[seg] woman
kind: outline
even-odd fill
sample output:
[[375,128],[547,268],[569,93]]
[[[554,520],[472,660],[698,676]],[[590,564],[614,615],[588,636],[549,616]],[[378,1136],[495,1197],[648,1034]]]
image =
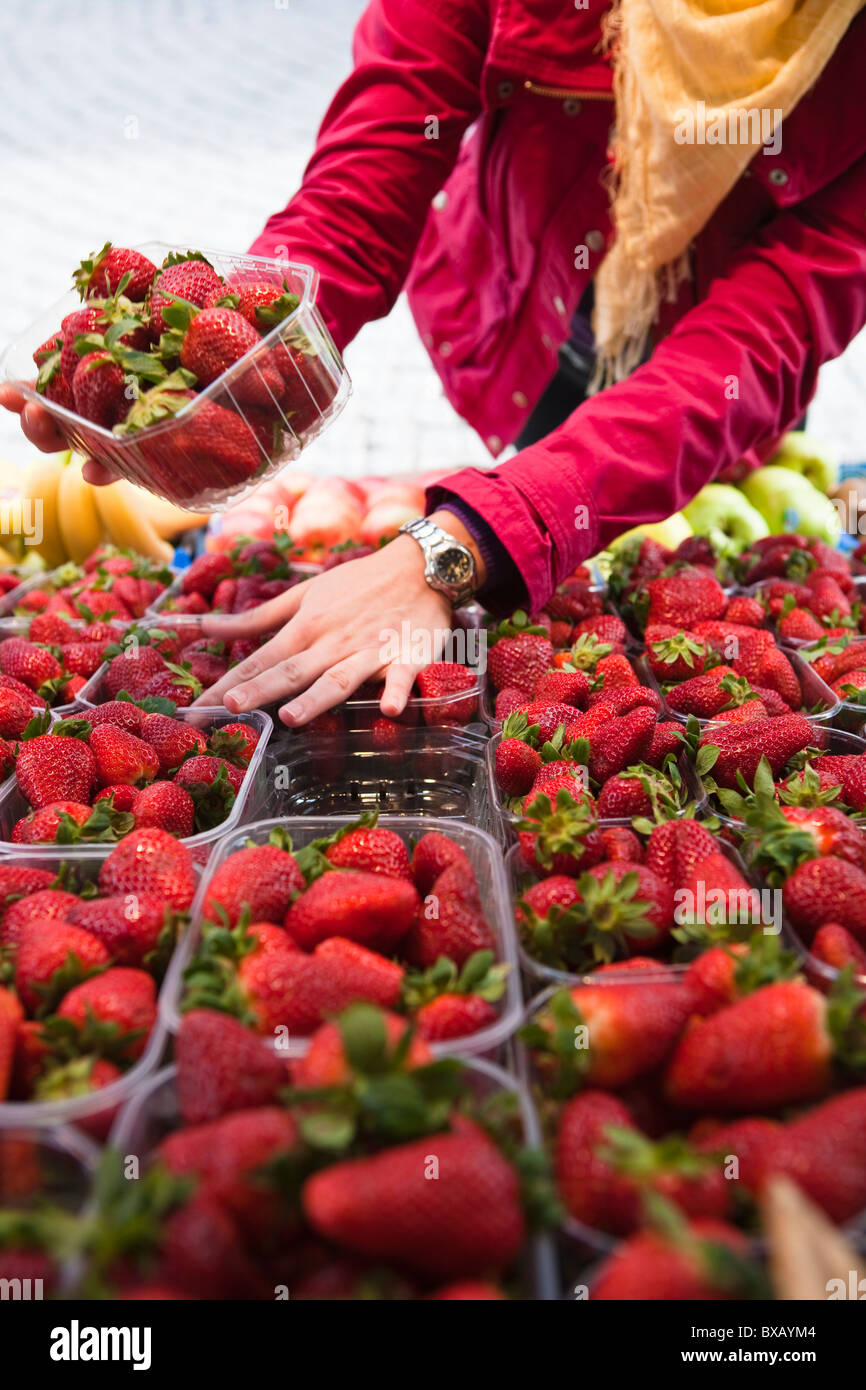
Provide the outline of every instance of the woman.
[[[468,586],[493,608],[540,607],[573,567],[636,522],[663,518],[729,465],[758,463],[806,409],[822,363],[840,353],[866,320],[866,124],[861,117],[866,25],[860,0],[624,0],[612,8],[590,0],[372,0],[355,33],[355,71],[334,97],[300,190],[255,241],[252,251],[311,262],[321,271],[320,308],[341,349],[368,320],[386,314],[405,284],[420,331],[454,407],[481,433],[494,457],[514,439],[527,446],[499,468],[462,470],[429,490],[427,514],[439,531],[399,536],[379,553],[327,573],[238,618],[207,618],[205,630],[220,638],[283,627],[206,695],[238,711],[289,695],[280,715],[287,724],[303,724],[376,675],[384,676],[383,714],[400,713],[416,674],[409,654],[383,663],[383,631],[441,629]],[[27,405],[21,423],[40,447],[59,447],[39,410]],[[590,368],[605,390],[581,399]]]

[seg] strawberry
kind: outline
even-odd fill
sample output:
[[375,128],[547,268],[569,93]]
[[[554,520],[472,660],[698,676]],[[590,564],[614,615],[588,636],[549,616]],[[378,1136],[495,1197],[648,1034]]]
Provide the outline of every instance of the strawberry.
[[17,900],[30,896],[41,890],[50,889],[55,880],[55,875],[49,870],[16,865],[11,863],[0,864],[0,923],[5,921],[7,912],[15,905]]
[[660,681],[670,682],[683,680],[702,675],[706,668],[710,654],[708,646],[687,629],[670,624],[655,623],[647,626],[644,636],[650,669]]
[[534,1019],[525,1037],[545,1077],[552,1068],[555,1095],[568,1095],[584,1084],[607,1089],[620,1089],[653,1072],[672,1052],[693,1008],[691,993],[673,974],[651,958],[636,958],[600,968],[592,976],[597,983],[557,991]]
[[227,554],[218,552],[205,552],[192,561],[188,568],[183,571],[181,582],[181,592],[185,594],[198,593],[207,598],[212,598],[221,580],[233,578],[234,572],[234,564]]
[[814,731],[806,719],[796,713],[765,720],[756,720],[740,724],[715,725],[701,734],[700,747],[713,746],[719,750],[714,762],[702,762],[702,775],[711,770],[714,780],[722,787],[734,789],[738,787],[738,772],[751,786],[761,759],[766,756],[774,776],[779,774],[787,761],[797,752],[809,746],[814,740]]
[[37,613],[30,621],[28,633],[28,640],[39,644],[59,646],[69,643],[73,643],[79,640],[79,633],[60,615],[53,613]]
[[671,1300],[703,1301],[736,1299],[749,1296],[760,1276],[750,1262],[747,1238],[732,1226],[715,1219],[701,1219],[688,1224],[677,1236],[649,1230],[639,1232],[620,1244],[598,1270],[591,1291],[592,1301]]
[[259,732],[250,724],[239,722],[233,722],[221,726],[210,734],[208,742],[209,751],[234,765],[242,767],[248,766],[259,740]]
[[[113,246],[107,242],[103,248],[83,261],[73,277],[82,299],[110,297],[120,291],[125,298],[137,304],[144,301],[157,269],[149,259],[137,250]],[[125,281],[121,291],[121,280]]]
[[33,709],[28,699],[13,689],[0,687],[0,736],[4,739],[16,739],[21,737],[33,716]]
[[10,1089],[15,1058],[17,1037],[23,1020],[23,1010],[17,997],[12,991],[0,986],[0,1102],[6,1099]]
[[667,1069],[665,1087],[668,1098],[679,1107],[717,1111],[754,1112],[812,1099],[825,1094],[831,1085],[834,1041],[828,1027],[827,1000],[813,988],[795,981],[768,984],[703,1020],[695,1019],[681,1039]]
[[[308,1050],[304,1057],[289,1064],[293,1086],[304,1089],[348,1085],[359,1072],[354,1064],[351,1044],[348,1053],[344,1035],[345,1017],[339,1021],[322,1023],[310,1037]],[[409,1024],[407,1020],[391,1012],[381,1011],[378,1015],[385,1030],[385,1055],[383,1060],[396,1063],[399,1070],[408,1071],[433,1062],[433,1054],[425,1041],[413,1035],[403,1057],[397,1057],[396,1049],[406,1034]]]
[[259,1038],[235,1019],[224,1013],[209,1009],[194,1009],[183,1016],[175,1044],[175,1058],[177,1067],[176,1088],[181,1115],[186,1125],[195,1125],[228,1113],[267,1104],[274,1100],[280,1087],[286,1084],[286,1066],[275,1053],[263,1047]]
[[87,803],[96,773],[95,758],[89,747],[79,738],[53,733],[39,735],[21,745],[16,766],[17,781],[21,791],[35,810],[59,800]]
[[135,699],[144,694],[151,678],[166,668],[163,659],[154,647],[147,645],[132,645],[121,653],[111,658],[103,680],[104,691],[109,700],[114,701],[123,690]]
[[509,738],[505,737],[496,747],[494,758],[495,772],[497,783],[507,796],[521,796],[530,790],[538,772],[543,766],[541,754],[528,743],[517,737]]
[[701,719],[710,719],[724,710],[744,703],[754,697],[748,681],[736,675],[732,668],[726,665],[719,665],[706,674],[684,681],[667,692],[666,699],[669,708],[676,712],[694,715]]
[[599,705],[603,705],[611,710],[614,714],[623,715],[641,707],[648,707],[660,715],[662,708],[662,699],[657,691],[647,686],[643,686],[636,682],[626,683],[609,688],[604,684],[594,687],[589,697],[588,708],[590,712]]
[[[438,661],[419,672],[416,678],[416,685],[422,700],[432,702],[425,705],[422,711],[425,723],[432,725],[465,724],[473,718],[478,708],[477,685],[477,675],[465,666],[454,662]],[[461,699],[454,699],[464,691],[471,692]]]
[[488,675],[495,689],[501,690],[506,687],[514,687],[523,691],[526,697],[532,698],[537,681],[552,666],[553,646],[547,637],[539,633],[526,634],[509,637],[500,637],[488,651]]
[[416,1024],[419,1038],[427,1042],[442,1042],[468,1036],[492,1024],[497,1019],[497,1010],[492,1003],[476,994],[443,993],[421,1007],[416,1016]]
[[[393,1260],[429,1278],[448,1279],[504,1270],[515,1260],[526,1234],[516,1171],[478,1126],[464,1119],[458,1130],[399,1144],[373,1156],[348,1159],[308,1178],[301,1193],[305,1218],[320,1236],[376,1260]],[[443,1181],[431,1182],[425,1179],[430,1153],[435,1155]]]
[[760,1189],[771,1178],[782,1174],[794,1181],[833,1221],[841,1223],[857,1217],[866,1203],[866,1169],[862,1160],[866,1145],[866,1087],[859,1087],[830,1099],[767,1134],[754,1159],[755,1185]]
[[824,629],[816,617],[807,609],[795,605],[780,617],[778,623],[778,629],[781,636],[787,639],[810,641],[821,640],[824,635]]
[[600,657],[595,666],[595,684],[602,693],[612,693],[615,689],[639,686],[640,682],[628,658],[622,653],[615,652],[610,655]]
[[572,706],[581,709],[585,708],[589,693],[589,681],[584,671],[550,670],[541,675],[535,686],[534,699],[546,703]]
[[440,832],[427,832],[418,841],[413,851],[411,865],[411,871],[418,893],[425,897],[442,871],[455,861],[469,863],[464,850],[455,842]]
[[764,620],[765,614],[763,606],[756,598],[743,594],[739,594],[732,597],[725,610],[724,617],[726,621],[760,628]]
[[126,395],[126,379],[122,369],[109,351],[94,351],[82,356],[72,379],[72,392],[75,411],[81,416],[106,429],[111,429],[126,416],[129,406],[129,400]]
[[283,921],[295,894],[306,887],[304,877],[293,855],[277,844],[271,843],[240,849],[222,863],[211,878],[204,906],[204,918],[214,921],[224,920],[229,927],[235,927],[245,908],[251,920]]
[[140,967],[144,966],[148,958],[161,947],[161,938],[174,941],[173,916],[160,894],[146,892],[136,895],[117,895],[92,899],[77,899],[66,914],[69,921],[89,932],[104,944],[118,965]]
[[[792,710],[797,710],[802,706],[803,700],[799,679],[790,662],[783,652],[773,646],[762,653],[755,681],[762,691],[766,688],[777,692]],[[734,661],[735,670],[740,667],[740,659]]]
[[[194,314],[185,330],[180,348],[180,362],[185,369],[194,373],[200,385],[207,386],[259,345],[259,335],[243,316],[229,306],[214,305]],[[259,352],[247,371],[232,380],[232,395],[240,402],[269,405],[283,396],[283,381],[268,352]]]
[[651,816],[656,822],[679,814],[681,807],[680,789],[669,777],[647,764],[638,764],[607,779],[600,790],[597,803],[599,816],[603,819]]
[[112,1055],[124,1061],[132,1061],[141,1056],[156,1020],[156,989],[153,977],[143,969],[118,966],[87,980],[69,990],[58,1007],[56,1016],[72,1023],[78,1031],[80,1048],[110,1048]]
[[102,723],[92,729],[89,745],[95,760],[96,779],[101,786],[116,784],[134,785],[154,780],[160,770],[158,757],[151,746],[135,735],[115,726]]
[[664,879],[675,888],[692,874],[697,864],[717,850],[717,843],[713,835],[702,824],[686,818],[679,820],[671,820],[654,827],[647,842],[645,863],[656,875]]
[[[25,925],[33,921],[64,920],[68,918],[70,909],[80,900],[73,894],[53,888],[37,889],[16,901],[12,901],[4,912],[0,928],[0,941],[5,946],[15,946],[20,938],[21,931]],[[37,873],[42,871],[32,870],[23,872]]]
[[640,706],[614,719],[604,725],[591,737],[588,764],[590,776],[597,782],[602,783],[626,766],[642,762],[651,742],[657,719],[655,710],[645,706]]
[[[533,701],[520,707],[518,714],[524,716],[526,725],[530,728],[537,726],[537,741],[542,744],[552,739],[560,725],[569,725],[577,716],[577,712],[572,706],[542,701]],[[509,722],[508,727],[503,727],[503,733],[507,735],[513,727],[521,726],[519,717],[514,725]]]
[[783,884],[783,902],[790,921],[808,943],[822,924],[829,920],[840,923],[862,944],[866,943],[866,872],[846,859],[831,857],[810,859],[798,866]]
[[484,915],[474,871],[465,856],[447,865],[437,877],[417,912],[414,922],[402,943],[401,952],[415,965],[424,969],[432,965],[443,955],[460,967],[477,951],[494,950],[495,942],[491,929]]
[[607,861],[625,861],[633,864],[642,863],[644,859],[644,848],[634,831],[624,826],[614,826],[602,829],[601,834],[603,849],[603,859]]
[[408,851],[400,836],[391,830],[373,825],[350,828],[344,833],[338,833],[338,837],[325,849],[325,858],[336,868],[349,868],[396,878],[410,879],[411,875]]
[[136,828],[158,827],[179,838],[185,838],[194,834],[196,810],[194,799],[185,788],[169,782],[157,781],[137,792],[132,806]]
[[164,314],[166,309],[175,302],[173,297],[182,299],[201,308],[214,297],[218,297],[227,292],[220,277],[213,268],[204,258],[191,257],[171,264],[157,271],[150,286],[148,305],[151,316],[151,332],[155,342],[168,327]]
[[647,621],[689,626],[693,631],[695,622],[718,619],[725,611],[728,600],[720,584],[709,570],[698,566],[682,568],[669,575],[649,580],[646,585],[649,601]]
[[286,930],[303,949],[308,951],[328,936],[338,936],[391,951],[407,932],[419,907],[420,900],[414,886],[405,878],[347,868],[339,872],[328,872],[316,879],[291,904],[285,918]]
[[103,307],[94,304],[86,306],[65,316],[61,324],[62,347],[60,361],[60,375],[71,391],[75,373],[81,360],[77,347],[77,341],[80,336],[102,333],[108,329],[108,323]]
[[94,794],[94,809],[96,809],[100,802],[110,799],[113,810],[120,812],[131,812],[137,793],[137,788],[128,784],[109,784]]
[[54,843],[70,844],[85,841],[114,841],[133,827],[124,820],[110,813],[107,807],[97,808],[71,801],[57,801],[30,813],[18,820],[13,827],[12,842],[23,844]]
[[23,697],[33,709],[44,710],[48,706],[45,698],[34,691],[25,683],[6,673],[0,672],[0,690],[11,690]]
[[817,960],[837,971],[852,967],[854,975],[866,975],[866,951],[849,931],[838,923],[828,922],[818,928],[810,947],[811,955]]
[[[651,742],[644,759],[651,767],[661,768],[668,757],[678,758],[683,749],[683,726],[675,721],[663,722],[655,725]],[[750,704],[758,705],[760,701],[752,700]],[[748,707],[741,705],[741,710]]]
[[156,828],[146,828],[129,837],[113,849],[101,866],[98,877],[99,889],[103,895],[160,893],[165,903],[176,911],[183,912],[191,905],[196,885],[192,856],[187,849],[164,830]]
[[596,806],[592,796],[576,784],[557,787],[555,791],[535,793],[524,807],[524,816],[518,828],[518,836],[524,865],[540,875],[576,873],[598,862],[601,855],[601,845]]
[[148,713],[140,716],[140,736],[153,750],[157,755],[160,773],[165,774],[174,770],[191,753],[206,753],[207,741],[203,733],[192,725],[159,713]]
[[15,958],[15,987],[20,1000],[29,1013],[43,1016],[53,1011],[57,1003],[70,988],[110,962],[110,956],[104,945],[89,933],[67,922],[43,919],[27,922],[21,929]]
[[21,682],[31,690],[38,693],[43,685],[60,677],[63,673],[63,669],[54,655],[48,650],[22,638],[10,637],[0,643],[0,671],[6,676]]
[[[255,476],[262,464],[262,452],[254,434],[241,416],[208,398],[197,398],[192,391],[172,389],[164,383],[141,393],[120,429],[124,436],[135,435],[139,440],[139,449],[153,478],[172,491],[172,479],[180,466],[194,474],[198,469],[207,470],[206,475],[214,488],[234,486]],[[178,420],[175,428],[168,436],[148,438],[144,432],[151,425],[177,414],[195,401],[195,408]]]
[[102,654],[97,644],[81,642],[71,642],[60,646],[60,658],[64,671],[73,676],[79,676],[85,681],[97,671],[102,663]]
[[599,1090],[588,1090],[568,1101],[560,1117],[555,1150],[555,1166],[558,1190],[570,1215],[588,1226],[618,1235],[627,1235],[642,1225],[644,1192],[648,1190],[664,1197],[689,1217],[726,1217],[730,1208],[729,1190],[721,1166],[696,1152],[687,1142],[673,1136],[656,1144],[641,1134],[629,1111],[619,1098]]

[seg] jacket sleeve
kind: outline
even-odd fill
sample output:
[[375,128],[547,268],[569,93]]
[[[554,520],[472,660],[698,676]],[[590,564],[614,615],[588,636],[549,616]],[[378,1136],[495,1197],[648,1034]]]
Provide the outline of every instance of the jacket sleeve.
[[283,211],[273,214],[251,248],[252,253],[281,256],[312,264],[321,272],[317,303],[340,350],[367,321],[388,314],[404,283],[433,197],[454,166],[463,133],[480,112],[481,70],[487,48],[489,17],[485,0],[373,0],[361,17],[354,36],[355,69],[336,94],[323,121],[315,150],[299,189]]
[[662,519],[684,505],[725,467],[755,450],[761,452],[799,419],[816,388],[819,365],[839,354],[866,322],[866,160],[859,161],[829,187],[773,219],[759,236],[732,260],[725,275],[714,280],[705,299],[685,315],[628,380],[587,400],[556,431],[490,472],[469,469],[444,479],[428,496],[430,505],[446,505],[449,493],[463,499],[498,535],[520,568],[531,608],[537,609],[574,566],[635,524]]

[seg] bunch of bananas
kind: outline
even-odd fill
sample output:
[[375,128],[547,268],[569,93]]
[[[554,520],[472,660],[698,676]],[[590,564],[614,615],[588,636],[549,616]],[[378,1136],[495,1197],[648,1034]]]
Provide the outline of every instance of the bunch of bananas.
[[80,564],[100,543],[109,542],[166,564],[174,556],[170,538],[207,521],[207,515],[185,511],[123,480],[96,489],[85,481],[82,473],[83,459],[73,452],[36,456],[23,470],[0,461],[0,566],[55,567],[69,560]]

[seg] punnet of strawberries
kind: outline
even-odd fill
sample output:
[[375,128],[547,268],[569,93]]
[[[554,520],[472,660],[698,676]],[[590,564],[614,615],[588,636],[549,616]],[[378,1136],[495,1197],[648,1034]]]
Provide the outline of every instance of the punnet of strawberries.
[[[35,388],[72,444],[136,482],[183,505],[205,505],[223,500],[260,477],[271,465],[293,456],[328,415],[338,391],[341,364],[310,304],[298,315],[301,300],[279,268],[240,258],[236,268],[223,276],[201,251],[171,250],[159,266],[140,250],[106,245],[83,261],[72,278],[83,302],[66,314],[32,356],[37,371]],[[247,367],[233,371],[243,359]]]
[[[112,1086],[141,1060],[156,1020],[157,990],[194,897],[196,878],[191,852],[163,829],[147,828],[115,847],[102,861],[88,866],[58,853],[45,868],[24,858],[0,860],[0,1102],[75,1102]],[[87,1107],[80,1124],[91,1134],[103,1140],[117,1109],[115,1104]],[[18,1123],[26,1123],[26,1103],[17,1114]]]
[[172,581],[172,570],[146,558],[110,545],[101,545],[79,566],[69,561],[28,586],[16,600],[11,610],[12,616],[31,617],[38,615],[54,615],[71,621],[124,623],[142,617],[148,609],[166,590]]
[[106,1150],[95,1209],[66,1236],[83,1259],[83,1295],[124,1299],[351,1299],[489,1301],[534,1295],[530,1246],[532,1232],[554,1201],[542,1153],[528,1146],[516,1097],[503,1073],[484,1074],[454,1059],[437,1059],[397,1016],[361,1003],[317,1029],[306,1057],[288,1068],[277,1057],[251,1045],[250,1035],[232,1018],[205,1008],[186,1015],[176,1047],[176,1066],[155,1099],[171,1126],[157,1135],[145,1114],[130,1140],[143,1160],[140,1180],[132,1185],[123,1177],[123,1153]]
[[422,835],[412,847],[397,831],[378,825],[376,813],[369,813],[295,851],[287,829],[276,826],[264,844],[252,841],[223,860],[208,881],[202,908],[201,938],[185,975],[181,1008],[217,1007],[232,1013],[269,1043],[309,1037],[335,1010],[360,1000],[413,1018],[416,1035],[426,1043],[454,1045],[494,1025],[500,1014],[509,966],[504,960],[500,934],[509,924],[489,921],[491,905],[482,903],[478,877],[466,850],[439,830]]
[[31,720],[19,742],[7,744],[7,757],[15,770],[15,788],[0,808],[2,843],[23,845],[111,843],[151,826],[183,840],[215,828],[228,818],[244,784],[247,769],[262,734],[256,723],[245,717],[211,724],[176,718],[176,706],[162,699],[137,701],[121,690],[118,698],[50,725],[47,715]]

